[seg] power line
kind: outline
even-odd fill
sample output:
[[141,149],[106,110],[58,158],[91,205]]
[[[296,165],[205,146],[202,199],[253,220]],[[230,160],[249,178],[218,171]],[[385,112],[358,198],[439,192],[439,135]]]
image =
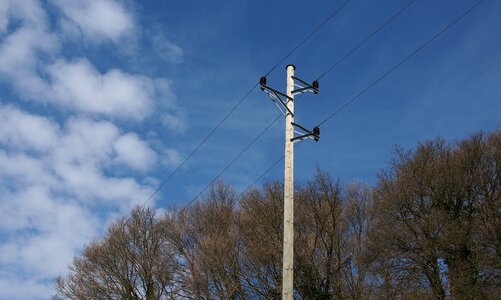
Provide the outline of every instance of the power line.
[[209,133],[191,152],[176,168],[173,172],[171,172],[167,178],[162,181],[162,182],[154,191],[144,202],[141,206],[144,207],[144,205],[156,195],[161,189],[179,170],[198,150],[214,133],[228,118],[240,105],[251,93],[257,87],[258,83],[256,83],[234,107],[227,114]]
[[[318,127],[333,117],[369,90],[394,71],[404,63],[441,35],[460,20],[481,4],[484,0],[478,2],[471,8],[448,25],[438,33],[419,47],[395,66],[385,73],[365,89],[347,102],[340,108],[331,114],[318,125]],[[328,70],[318,77],[320,79],[332,70],[366,42],[402,13],[406,9],[416,1],[412,0],[405,5],[405,6],[368,36],[353,48],[341,59],[331,66]],[[184,210],[192,203],[232,165],[271,127],[271,125],[278,120],[278,116],[248,145],[215,177],[211,180],[209,184],[192,199],[188,204],[183,207],[182,211]],[[345,6],[350,1],[347,1],[327,19],[323,22],[304,40],[283,59],[270,70],[267,74],[274,70],[279,64],[289,56],[312,35],[317,31]],[[270,170],[283,159],[283,156],[278,160],[260,176],[243,192],[239,196],[245,192],[265,175]],[[242,100],[236,105],[238,106],[250,93],[258,85],[256,84]],[[229,115],[226,116],[211,133],[212,134],[225,120]],[[200,145],[189,155],[191,156],[201,145]],[[231,114],[236,108],[236,107],[229,113]],[[204,141],[210,137],[210,134]]]
[[243,191],[235,198],[238,199],[243,195],[253,186],[260,180],[273,168],[281,161],[283,160],[285,156],[283,155],[269,167],[257,178]]
[[[417,0],[411,0],[402,8],[395,14],[387,20],[379,27],[368,36],[349,51],[339,60],[334,64],[325,72],[320,76],[317,80],[321,78],[334,69],[343,61],[347,58],[376,34],[397,17],[411,5]],[[265,130],[258,135],[251,144],[246,147],[240,154],[215,177],[211,180],[209,184],[206,186],[186,205],[180,210],[183,211],[190,205],[212,184],[244,153],[248,150],[251,145],[255,143],[263,133],[271,127],[269,125]],[[349,1],[347,1],[342,5],[327,18],[306,38],[301,42],[298,46],[303,44],[306,40],[323,26],[339,12],[343,8],[347,5]],[[258,181],[273,167],[281,160],[283,159],[283,155],[277,162],[264,173],[252,184],[247,188],[244,192],[246,191]],[[270,70],[270,72],[273,70],[295,51],[298,47],[296,46],[290,53]],[[276,118],[272,123],[276,122],[278,120]]]
[[[317,126],[320,126],[341,111],[347,106],[357,99],[387,76],[396,69],[436,39],[442,34],[480,5],[485,0],[481,0],[478,2],[468,10],[460,16],[450,23],[438,33],[424,43],[409,55],[396,65],[384,74],[360,93],[351,99],[340,108],[334,112],[330,115]],[[238,199],[260,180],[274,167],[285,157],[283,155],[269,167],[255,180],[243,191],[237,196],[237,200]]]
[[[184,211],[187,207],[193,203],[199,196],[203,194],[204,191],[208,188],[227,170],[247,151],[250,149],[250,148],[262,135],[271,128],[274,123],[282,116],[282,114],[278,114],[272,121],[272,122],[267,125],[249,144],[227,165],[214,177],[211,180],[199,193],[180,210],[180,212]],[[300,94],[296,99],[297,101],[304,94]]]
[[[323,74],[319,76],[317,80],[321,79],[323,77],[328,73],[334,69],[342,62],[357,50],[371,38],[375,35],[396,18],[417,0],[411,0],[395,14],[387,20],[367,37],[361,41],[354,47],[349,51],[339,60],[327,69]],[[324,24],[338,13],[349,1],[347,1],[337,10],[326,19],[316,28],[314,32],[318,31]],[[242,194],[246,191],[258,181],[272,168],[281,160],[285,157],[282,156],[280,159],[267,170],[243,192],[240,194]],[[217,178],[212,179],[210,184],[203,189],[195,198],[196,198],[212,184],[222,173],[215,177]],[[286,58],[296,50],[294,48],[286,57]],[[276,68],[283,60],[273,67],[272,70]],[[191,200],[188,205],[189,205],[195,200]],[[306,39],[301,42],[302,44]]]
[[379,27],[363,40],[348,52],[346,55],[336,62],[331,66],[321,75],[317,78],[317,82],[319,80],[336,67],[354,52],[360,47],[364,44],[381,30],[385,27],[396,18],[403,12],[411,5],[417,0],[411,0],[395,14],[390,18],[387,20]]
[[281,117],[281,113],[259,133],[241,152],[214,177],[197,195],[180,210],[180,213],[185,210],[185,209],[195,201],[196,201],[201,194],[208,188],[227,170],[253,145],[276,121]]
[[[273,168],[281,161],[284,159],[285,155],[283,155],[279,158],[270,166],[258,177],[244,190],[235,198],[238,199],[244,194],[253,186],[260,180]],[[302,140],[299,140],[296,145],[296,147],[300,145],[298,144],[301,144]]]
[[300,47],[308,40],[319,30],[326,24],[344,8],[351,0],[347,0],[337,9],[332,13],[322,22],[307,36],[295,47],[281,60],[268,71],[264,76],[265,77],[275,69],[289,57]]
[[464,13],[458,17],[453,21],[432,37],[425,42],[397,64],[390,69],[381,76],[366,88],[352,98],[343,105],[338,109],[332,113],[325,119],[316,126],[320,126],[340,112],[344,109],[349,105],[355,101],[369,90],[376,85],[394,71],[411,58],[436,39],[453,26],[467,15],[481,4],[485,0],[480,0],[474,5]]
[[[256,82],[250,89],[223,118],[209,133],[190,153],[159,185],[143,202],[139,207],[144,207],[161,189],[185,164],[199,149],[215,132],[234,112],[248,97],[254,90],[258,85]],[[337,9],[327,18],[312,31],[295,47],[284,57],[267,72],[266,75],[270,74],[277,67],[298,49],[308,40],[319,30],[326,24],[352,0],[348,0]]]

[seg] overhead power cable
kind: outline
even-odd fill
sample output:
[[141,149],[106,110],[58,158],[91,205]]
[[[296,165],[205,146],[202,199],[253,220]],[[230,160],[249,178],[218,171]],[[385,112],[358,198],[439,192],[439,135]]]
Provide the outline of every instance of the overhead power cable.
[[260,180],[273,168],[280,162],[284,159],[285,156],[283,155],[269,167],[258,177],[244,190],[235,198],[238,199],[243,195],[253,186]]
[[[334,64],[325,72],[319,78],[319,79],[329,72],[336,68],[338,65],[352,54],[366,42],[397,17],[412,4],[417,0],[411,0],[402,8],[395,14],[387,20],[379,27],[345,54],[343,57]],[[249,145],[241,152],[237,156],[237,158],[224,168],[217,176],[213,178],[207,186],[206,186],[185,206],[180,210],[182,211],[188,206],[192,204],[199,196],[225,172],[241,155],[247,151],[252,144],[254,144],[257,139],[265,133],[261,132],[250,145]],[[335,11],[316,28],[312,33],[316,32],[341,10],[349,1],[347,1],[342,5]],[[260,177],[243,192],[241,194],[248,190],[251,187],[258,181],[272,168],[281,160],[283,159],[283,155],[281,158]],[[272,70],[276,68],[281,63],[297,49],[296,47],[281,61],[270,70]],[[266,131],[272,126],[267,126],[264,131]],[[306,40],[305,38],[300,44],[304,43]],[[277,120],[276,118],[272,123],[276,122]],[[311,36],[312,34],[308,35]]]
[[190,205],[195,201],[197,200],[199,196],[203,194],[212,184],[218,180],[223,173],[227,170],[246,152],[271,126],[273,126],[276,122],[282,115],[280,114],[259,133],[241,152],[228,164],[202,189],[199,193],[180,210],[180,214],[183,211]]
[[337,9],[333,12],[323,21],[308,35],[298,44],[282,59],[269,70],[264,76],[265,77],[268,75],[287,59],[289,57],[308,40],[319,30],[324,26],[343,9],[351,0],[347,0]]
[[144,202],[141,206],[142,207],[157,194],[166,183],[179,171],[182,167],[199,149],[214,133],[228,118],[240,105],[251,93],[257,87],[258,83],[256,83],[244,96],[225,116],[209,133],[190,153],[169,175],[169,176],[164,179],[161,183],[154,191]]
[[[350,104],[361,96],[371,88],[373,87],[404,63],[419,52],[428,45],[453,26],[459,21],[480,5],[485,0],[481,0],[474,5],[464,13],[450,23],[439,32],[420,46],[396,65],[380,77],[370,85],[361,92],[351,99],[321,122],[320,122],[318,126],[322,125],[345,108]],[[245,193],[260,180],[273,168],[284,158],[283,154],[280,158],[269,167],[259,176],[243,191],[238,195],[237,199],[241,197]]]
[[342,62],[370,39],[390,23],[416,1],[417,0],[411,0],[395,14],[390,18],[387,20],[379,27],[363,40],[353,48],[344,56],[339,60],[336,62],[317,78],[317,82],[319,80],[334,69],[335,68]]
[[[184,165],[201,147],[215,132],[235,111],[249,96],[254,90],[258,85],[257,81],[240,100],[230,110],[223,118],[202,140],[189,154],[157,187],[143,202],[139,207],[144,207],[162,188]],[[351,0],[347,0],[338,8],[332,13],[322,22],[315,28],[299,43],[285,56],[266,73],[266,75],[270,74],[274,70],[304,44],[308,40],[325,25],[347,5]]]
[[[259,176],[249,185],[248,185],[246,189],[241,192],[236,198],[237,199],[238,199],[242,196],[253,186],[260,180],[272,169],[280,162],[285,158],[285,155],[283,155],[279,158],[271,165]],[[299,140],[296,145],[296,147],[300,145],[303,140]]]
[[485,0],[480,0],[469,9],[461,15],[451,22],[436,34],[432,37],[422,44],[411,53],[402,60],[387,71],[367,87],[344,104],[338,109],[330,114],[330,115],[317,125],[318,126],[323,124],[343,110],[349,105],[358,99],[369,90],[389,75],[407,61],[418,53],[424,48],[436,39],[462,19],[480,5]]
[[[214,183],[220,178],[222,174],[228,170],[243,154],[248,151],[253,144],[260,138],[264,135],[264,133],[270,129],[282,116],[282,114],[279,114],[249,143],[246,147],[242,149],[240,153],[228,164],[214,177],[210,181],[199,193],[180,210],[180,212],[184,211],[187,207],[193,203],[199,197]],[[296,102],[300,97],[304,94],[300,94],[296,99]],[[301,142],[299,140],[298,144]],[[280,160],[284,158],[282,157]],[[278,162],[274,163],[277,164]]]
[[[411,0],[403,7],[399,11],[393,15],[374,31],[368,36],[361,41],[354,47],[350,50],[339,60],[327,69],[317,80],[321,78],[334,69],[342,62],[357,50],[371,38],[375,35],[400,15],[404,11],[417,0]],[[243,193],[251,187],[258,181],[272,168],[280,161],[284,158],[283,156],[268,169],[246,189]],[[334,16],[339,10],[345,6],[349,2],[345,2],[341,7],[332,14],[325,20],[320,25],[324,24]],[[216,178],[212,179],[210,184],[204,188],[202,192],[198,194],[196,198],[212,184],[222,173],[220,173]],[[188,205],[192,203],[195,200],[191,200]],[[291,53],[286,56],[287,58]],[[277,64],[278,66],[282,61]],[[268,127],[264,130],[266,130],[270,127]],[[277,67],[275,66],[272,70]]]

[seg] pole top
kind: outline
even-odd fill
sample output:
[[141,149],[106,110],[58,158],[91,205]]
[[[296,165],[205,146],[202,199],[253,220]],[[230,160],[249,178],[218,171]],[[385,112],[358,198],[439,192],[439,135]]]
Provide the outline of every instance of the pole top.
[[291,64],[288,64],[286,67],[287,70],[289,67],[290,66],[292,66],[294,70],[296,69],[295,65]]

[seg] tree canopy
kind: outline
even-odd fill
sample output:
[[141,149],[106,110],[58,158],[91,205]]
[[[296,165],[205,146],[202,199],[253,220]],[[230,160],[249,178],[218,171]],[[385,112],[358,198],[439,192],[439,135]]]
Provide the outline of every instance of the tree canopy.
[[[471,299],[495,299],[501,292],[501,131],[489,134],[478,134],[459,142],[451,143],[438,139],[421,143],[412,151],[397,149],[394,159],[387,169],[380,172],[376,186],[354,183],[342,186],[327,173],[319,170],[311,181],[295,185],[295,291],[297,299],[389,299],[398,298]],[[151,209],[134,208],[129,217],[123,218],[110,225],[105,235],[92,241],[74,260],[67,276],[57,279],[57,299],[279,299],[281,294],[283,185],[273,181],[260,188],[255,188],[237,198],[233,187],[220,182],[213,186],[203,200],[181,211],[169,210],[160,216]]]

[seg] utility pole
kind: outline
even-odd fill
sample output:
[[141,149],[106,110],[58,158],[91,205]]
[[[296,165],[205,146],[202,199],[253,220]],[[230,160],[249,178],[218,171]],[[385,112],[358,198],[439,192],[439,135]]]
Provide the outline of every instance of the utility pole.
[[292,92],[294,89],[294,81],[293,77],[295,72],[295,66],[290,64],[286,67],[287,75],[287,82],[286,93],[288,97],[286,102],[288,110],[286,115],[285,134],[285,157],[284,192],[284,204],[283,243],[283,265],[282,276],[283,280],[282,287],[282,299],[293,300],[293,282],[294,236],[294,185],[293,187],[294,174],[293,170],[294,164],[294,147],[292,139],[294,138],[294,95]]
[[[290,300],[294,299],[294,188],[293,184],[294,176],[294,142],[300,140],[311,138],[318,142],[320,131],[317,126],[311,131],[294,122],[294,95],[297,93],[311,92],[317,95],[319,86],[316,80],[311,85],[300,79],[295,76],[295,66],[291,64],[286,66],[287,80],[286,94],[280,92],[266,85],[267,81],[266,77],[261,77],[260,81],[261,89],[269,95],[271,99],[279,109],[285,116],[285,161],[284,184],[283,250],[282,289],[282,300]],[[299,81],[302,85],[296,84],[295,80]],[[295,138],[295,133],[301,134]],[[295,128],[300,130],[296,132]]]

